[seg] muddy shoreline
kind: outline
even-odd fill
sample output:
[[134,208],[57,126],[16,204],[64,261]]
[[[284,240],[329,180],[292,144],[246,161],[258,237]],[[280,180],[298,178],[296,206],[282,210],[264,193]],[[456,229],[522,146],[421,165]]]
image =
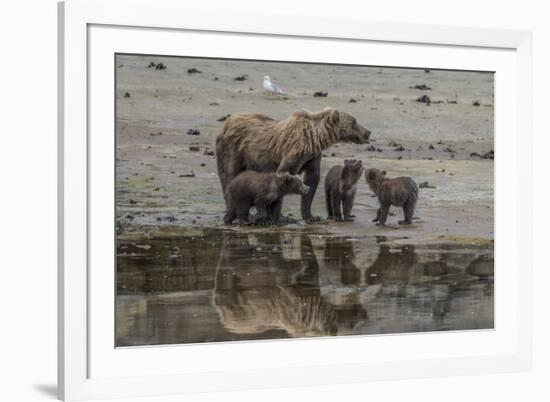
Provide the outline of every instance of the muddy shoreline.
[[[324,217],[323,177],[331,166],[342,163],[345,158],[361,158],[364,166],[385,169],[390,176],[406,175],[434,187],[421,189],[416,215],[419,219],[410,227],[400,227],[396,224],[401,212],[394,207],[386,229],[371,224],[378,204],[363,179],[359,184],[354,212],[357,217],[354,223],[312,225],[320,232],[405,236],[419,242],[459,239],[493,240],[493,153],[493,83],[492,74],[398,69],[303,65],[284,63],[243,63],[232,61],[126,56],[119,56],[117,63],[117,223],[119,231],[154,230],[154,226],[221,226],[224,209],[214,156],[214,141],[223,124],[223,117],[236,112],[262,112],[281,119],[299,109],[318,110],[329,105],[352,114],[373,133],[369,145],[336,144],[323,152],[322,177],[312,207],[314,215]],[[287,86],[289,96],[277,97],[264,93],[261,87],[264,70],[276,81]],[[283,213],[294,218],[300,218],[298,196],[285,197]],[[314,97],[313,93],[319,90],[328,91],[328,97]],[[416,101],[423,95],[429,96],[431,104]],[[164,70],[147,67],[151,64],[163,63]],[[243,82],[234,79],[245,76]]]

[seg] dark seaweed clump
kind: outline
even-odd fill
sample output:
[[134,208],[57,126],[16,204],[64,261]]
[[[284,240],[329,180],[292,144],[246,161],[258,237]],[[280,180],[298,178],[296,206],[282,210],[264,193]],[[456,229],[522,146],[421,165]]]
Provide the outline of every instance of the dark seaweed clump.
[[408,87],[412,89],[425,90],[431,90],[432,88],[424,84],[420,84],[422,85],[416,85]]
[[415,100],[420,103],[426,103],[424,104],[429,105],[431,104],[431,100],[429,96],[427,95],[423,95]]

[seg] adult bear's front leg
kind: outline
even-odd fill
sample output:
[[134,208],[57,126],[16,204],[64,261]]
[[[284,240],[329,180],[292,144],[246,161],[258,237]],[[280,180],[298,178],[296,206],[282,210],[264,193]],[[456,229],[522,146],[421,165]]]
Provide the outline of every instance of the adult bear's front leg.
[[289,173],[293,175],[295,175],[301,172],[303,163],[299,160],[297,160],[293,158],[288,159],[284,158],[280,163],[276,171],[278,173]]
[[227,188],[231,182],[238,174],[244,170],[243,162],[241,157],[235,153],[225,152],[223,146],[217,142],[217,149],[216,153],[218,174],[220,182],[222,188],[222,192],[227,209],[229,209],[227,194],[226,195]]
[[312,223],[320,221],[321,217],[314,217],[311,213],[311,206],[320,178],[320,168],[321,156],[317,157],[304,164],[302,170],[304,174],[304,178],[303,181],[305,185],[309,186],[309,193],[301,197],[301,210],[302,218],[308,223]]

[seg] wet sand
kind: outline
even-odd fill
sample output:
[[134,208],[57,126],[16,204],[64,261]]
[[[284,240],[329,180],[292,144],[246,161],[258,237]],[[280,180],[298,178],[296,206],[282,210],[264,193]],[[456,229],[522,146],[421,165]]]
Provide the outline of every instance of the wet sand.
[[[246,318],[235,316],[240,299],[257,297],[230,287],[222,298],[229,307],[222,313],[216,309],[214,281],[229,266],[224,263],[227,235],[238,236],[246,250],[252,235],[271,245],[273,236],[307,237],[307,242],[319,235],[327,242],[336,241],[344,256],[352,243],[352,256],[337,263],[326,264],[322,245],[299,258],[315,266],[314,282],[289,278],[289,259],[272,254],[254,257],[265,258],[272,270],[251,282],[250,288],[269,288],[271,296],[291,306],[297,299],[319,300],[331,323],[330,330],[312,330],[314,335],[332,334],[355,334],[492,327],[492,274],[483,274],[481,294],[477,290],[479,277],[468,272],[467,265],[479,258],[492,267],[493,240],[494,160],[480,157],[493,149],[493,75],[488,73],[333,66],[136,56],[117,56],[116,122],[117,136],[117,215],[118,251],[117,344],[122,345],[193,342],[307,336],[312,331],[292,319],[283,326],[256,327]],[[427,182],[436,188],[421,188],[413,226],[398,226],[402,211],[393,207],[386,227],[378,227],[371,222],[379,205],[363,178],[359,183],[354,209],[355,222],[337,223],[324,220],[315,225],[305,225],[300,219],[298,195],[285,197],[283,211],[294,223],[279,228],[223,226],[224,205],[216,170],[214,141],[227,115],[240,112],[261,112],[282,120],[300,108],[315,111],[328,106],[353,114],[362,125],[373,131],[369,145],[337,144],[323,152],[321,181],[312,206],[314,215],[325,217],[323,181],[328,168],[348,158],[362,159],[364,166],[388,170],[388,176],[410,176],[418,183]],[[374,262],[381,251],[381,243],[392,252],[409,258],[402,247],[415,247],[415,254],[432,256],[427,259],[439,266],[441,251],[459,249],[460,267],[429,278],[427,286],[418,261],[407,267],[393,259],[384,259],[387,271],[400,271],[398,283],[369,283],[367,273],[371,264],[354,256],[367,253]],[[135,253],[138,245],[155,250],[157,245],[183,241],[191,236],[196,239],[193,248],[204,249],[199,240],[212,238],[213,258],[197,255],[193,263],[179,265],[179,272],[169,268],[174,262],[161,254]],[[350,263],[359,271],[349,275],[360,280],[338,282],[339,290],[355,294],[355,302],[335,302],[325,275],[348,276]],[[408,318],[392,304],[415,303],[417,291],[426,296],[420,318]],[[264,74],[289,92],[285,98],[267,94],[261,89]],[[250,253],[231,263],[239,282],[246,274]],[[435,295],[444,288],[442,300],[450,306],[441,317],[448,317],[439,323]],[[266,321],[266,300],[260,300],[250,314],[260,314]],[[457,284],[464,284],[463,293],[449,291]],[[315,91],[328,91],[328,97],[313,97]],[[431,104],[416,101],[423,95],[429,96]],[[150,63],[166,65],[166,69],[149,68]],[[229,314],[236,320],[233,324],[223,324]],[[414,89],[414,85],[427,85],[430,89]],[[345,320],[355,329],[343,329]],[[185,282],[172,282],[179,274]],[[199,130],[199,135],[188,134],[189,130]],[[202,306],[189,310],[187,304]],[[122,247],[134,249],[134,256]],[[141,278],[136,286],[131,278]],[[153,337],[143,335],[156,330]],[[466,304],[456,307],[460,300]]]

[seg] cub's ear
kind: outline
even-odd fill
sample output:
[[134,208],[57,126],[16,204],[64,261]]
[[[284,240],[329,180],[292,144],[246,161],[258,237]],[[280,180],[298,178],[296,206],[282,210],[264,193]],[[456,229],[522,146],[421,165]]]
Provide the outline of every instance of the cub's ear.
[[352,164],[352,160],[346,159],[344,161],[344,165],[346,166],[350,166]]
[[384,170],[380,173],[383,173],[381,174],[385,176],[387,172]]

